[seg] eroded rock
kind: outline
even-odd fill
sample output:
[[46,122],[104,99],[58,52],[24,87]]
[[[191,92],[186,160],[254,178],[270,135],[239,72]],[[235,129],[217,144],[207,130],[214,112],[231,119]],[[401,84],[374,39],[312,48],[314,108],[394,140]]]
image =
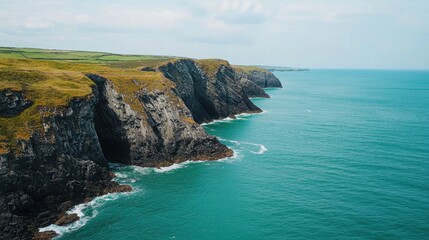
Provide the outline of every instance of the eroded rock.
[[20,113],[33,104],[33,102],[27,99],[22,92],[18,91],[13,91],[10,89],[5,89],[1,91],[0,92],[0,117],[11,117],[19,115]]

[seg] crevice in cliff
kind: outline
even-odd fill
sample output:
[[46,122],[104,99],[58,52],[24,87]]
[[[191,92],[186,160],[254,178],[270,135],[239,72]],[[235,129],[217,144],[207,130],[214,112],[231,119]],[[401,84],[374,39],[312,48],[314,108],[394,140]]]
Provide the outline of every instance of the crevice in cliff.
[[107,91],[109,91],[106,87],[106,81],[107,80],[97,75],[90,74],[86,75],[98,86],[98,100],[94,110],[94,123],[96,131],[104,156],[109,162],[113,162],[127,164],[131,164],[130,155],[130,145],[126,136],[121,127],[121,122],[118,115],[112,110],[108,100]]

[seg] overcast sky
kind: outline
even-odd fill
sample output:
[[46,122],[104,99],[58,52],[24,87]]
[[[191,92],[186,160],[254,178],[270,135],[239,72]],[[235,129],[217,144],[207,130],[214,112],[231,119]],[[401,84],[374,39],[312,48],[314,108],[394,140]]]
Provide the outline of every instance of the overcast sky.
[[429,0],[205,0],[150,1],[140,0],[93,0],[89,1],[67,0],[0,0],[0,46],[33,47],[102,51],[124,53],[184,56],[198,58],[222,58],[236,64],[257,64],[317,68],[429,68]]

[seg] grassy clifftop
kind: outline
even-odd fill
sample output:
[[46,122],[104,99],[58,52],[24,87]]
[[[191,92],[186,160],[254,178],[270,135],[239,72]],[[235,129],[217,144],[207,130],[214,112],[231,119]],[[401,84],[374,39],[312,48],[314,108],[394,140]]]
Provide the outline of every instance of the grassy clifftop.
[[89,73],[97,74],[112,81],[119,92],[123,94],[125,99],[132,107],[137,109],[141,107],[135,98],[135,93],[144,88],[149,91],[158,90],[162,91],[174,87],[173,83],[164,78],[163,73],[153,72],[142,72],[138,68],[130,69],[113,68],[103,64],[90,64],[72,63],[60,61],[30,60],[24,59],[0,59],[0,92],[8,89],[22,93],[27,100],[34,103],[18,115],[11,117],[0,117],[0,154],[4,154],[14,149],[15,146],[19,140],[28,140],[34,131],[39,131],[43,130],[42,119],[68,105],[72,99],[86,98],[91,96],[94,83],[85,75]]
[[269,71],[263,68],[254,66],[237,65],[233,65],[231,66],[235,69],[234,70],[249,74],[249,73],[257,71],[258,72],[262,72],[269,73]]
[[[0,48],[0,92],[8,89],[22,93],[25,98],[33,103],[33,104],[16,116],[0,117],[0,155],[14,150],[20,140],[28,140],[34,132],[43,130],[43,124],[42,119],[51,115],[56,111],[68,105],[72,99],[79,99],[91,97],[94,84],[85,74],[97,74],[113,82],[115,89],[124,96],[124,100],[136,111],[140,112],[144,111],[135,94],[142,89],[149,91],[157,90],[167,92],[174,87],[174,83],[165,78],[162,73],[153,71],[141,71],[142,67],[149,67],[155,69],[161,65],[183,59],[174,57],[137,55],[124,55],[95,52],[35,49],[29,48]],[[217,59],[195,60],[208,76],[212,77],[221,65],[230,66],[227,61]],[[244,71],[258,70],[265,71],[259,68],[242,66],[233,66]],[[171,96],[172,104],[183,104],[183,101],[174,101],[178,96]]]

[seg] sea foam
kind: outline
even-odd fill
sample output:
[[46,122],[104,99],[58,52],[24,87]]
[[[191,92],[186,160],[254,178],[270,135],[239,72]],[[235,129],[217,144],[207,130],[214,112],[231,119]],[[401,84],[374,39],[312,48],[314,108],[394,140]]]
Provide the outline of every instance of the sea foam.
[[235,115],[235,118],[227,117],[222,119],[212,120],[214,121],[207,123],[203,123],[199,125],[204,126],[215,124],[218,123],[227,123],[231,122],[235,120],[244,120],[253,115],[258,114],[263,114],[267,112],[264,110],[263,109],[261,113],[243,113]]
[[87,203],[83,203],[75,206],[71,209],[66,212],[68,214],[77,214],[80,218],[79,220],[65,226],[59,226],[54,224],[41,228],[39,228],[39,232],[53,231],[57,233],[59,238],[60,237],[67,233],[77,230],[83,226],[89,221],[97,216],[98,214],[97,208],[101,206],[110,201],[116,200],[121,195],[128,195],[137,192],[135,189],[133,192],[127,193],[112,193],[95,198],[91,201]]
[[[221,141],[232,143],[239,147],[239,149],[246,150],[252,153],[257,154],[263,154],[268,151],[268,148],[267,148],[262,144],[248,142],[232,140],[224,139],[219,137],[217,138]],[[251,150],[243,146],[244,145],[257,146],[258,148],[258,150],[257,151]],[[234,150],[235,153],[238,150]]]

